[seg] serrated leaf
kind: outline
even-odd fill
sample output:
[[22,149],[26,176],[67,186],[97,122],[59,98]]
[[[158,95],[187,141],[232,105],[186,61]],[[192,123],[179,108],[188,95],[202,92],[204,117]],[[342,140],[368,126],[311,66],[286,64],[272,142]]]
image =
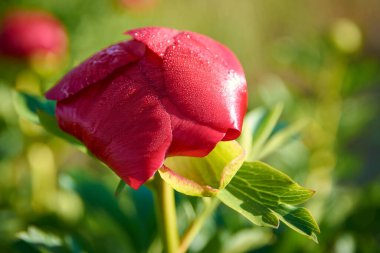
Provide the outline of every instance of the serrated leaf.
[[170,185],[176,190],[187,195],[198,196],[214,196],[219,190],[224,188],[231,180],[242,164],[244,159],[244,151],[236,141],[229,141],[227,142],[219,142],[215,148],[206,156],[201,158],[197,157],[170,157],[166,159],[163,167],[159,169],[160,176]]
[[220,191],[217,196],[222,202],[247,218],[256,225],[277,228],[280,220],[296,231],[307,236],[316,242],[316,233],[319,233],[319,228],[309,212],[304,208],[294,206],[303,203],[309,199],[315,192],[299,185],[292,180],[285,174],[275,169],[264,163],[258,162],[245,162],[238,172],[225,189]]

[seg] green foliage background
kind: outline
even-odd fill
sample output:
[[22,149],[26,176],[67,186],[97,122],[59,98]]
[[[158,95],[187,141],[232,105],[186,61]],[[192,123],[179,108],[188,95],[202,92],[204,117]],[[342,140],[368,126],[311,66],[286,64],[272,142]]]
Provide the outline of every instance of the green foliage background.
[[[112,172],[91,158],[27,120],[17,116],[12,98],[12,91],[18,90],[40,95],[70,69],[90,55],[108,45],[127,38],[122,32],[132,28],[146,26],[165,26],[195,31],[212,37],[230,47],[242,62],[247,76],[250,94],[250,109],[260,106],[271,108],[279,102],[284,103],[284,110],[277,131],[300,120],[307,126],[292,141],[264,160],[289,175],[299,183],[318,192],[307,205],[320,224],[321,232],[318,245],[283,226],[276,230],[252,226],[246,219],[221,206],[192,244],[189,252],[380,252],[380,178],[378,165],[380,161],[380,98],[380,39],[377,19],[380,15],[380,2],[375,0],[332,1],[268,0],[160,0],[148,8],[122,7],[117,1],[97,0],[1,0],[0,5],[0,16],[10,8],[36,8],[50,11],[60,19],[67,29],[70,43],[68,56],[64,63],[48,71],[35,64],[27,64],[1,59],[0,67],[0,252],[153,252],[160,247],[156,239],[156,225],[154,219],[152,197],[147,189],[123,193],[117,202],[113,195],[118,180]],[[197,199],[178,195],[178,214],[182,231],[204,203]]]

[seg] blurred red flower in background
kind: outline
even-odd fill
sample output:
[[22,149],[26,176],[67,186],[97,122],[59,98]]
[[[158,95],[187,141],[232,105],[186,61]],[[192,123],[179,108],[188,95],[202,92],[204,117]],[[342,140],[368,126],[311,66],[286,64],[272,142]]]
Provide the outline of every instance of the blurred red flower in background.
[[121,7],[132,10],[139,10],[137,11],[149,10],[156,6],[158,2],[158,0],[118,0],[118,3]]
[[240,134],[242,123],[247,107],[247,97],[246,82],[242,67],[232,52],[221,44],[205,36],[196,33],[164,28],[143,28],[126,32],[134,39],[113,45],[99,52],[68,73],[61,81],[46,94],[47,99],[58,100],[56,112],[60,127],[83,142],[91,152],[110,167],[133,188],[137,188],[153,175],[163,164],[165,157],[172,156],[188,156],[201,157],[206,155],[215,147],[218,142],[236,139]]
[[31,58],[35,56],[43,56],[51,54],[58,56],[62,55],[66,52],[67,46],[67,36],[64,28],[59,21],[50,14],[42,11],[22,10],[12,10],[5,15],[1,23],[0,34],[0,54],[18,58]]

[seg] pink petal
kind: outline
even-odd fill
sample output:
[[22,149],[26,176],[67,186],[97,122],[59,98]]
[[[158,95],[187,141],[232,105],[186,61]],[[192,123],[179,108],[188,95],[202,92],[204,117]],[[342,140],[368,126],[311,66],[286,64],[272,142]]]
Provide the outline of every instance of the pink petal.
[[141,58],[145,52],[145,45],[137,41],[132,40],[113,45],[101,51],[85,61],[66,75],[59,83],[46,93],[46,98],[59,101],[67,98],[73,95],[92,84],[94,84],[108,77],[112,73],[121,67],[122,67]]
[[162,57],[169,46],[173,44],[173,38],[180,32],[174,29],[155,27],[146,27],[148,28],[143,28],[131,30],[127,31],[126,34],[131,35],[134,39],[143,43],[156,54]]
[[236,138],[240,135],[240,131],[247,106],[247,98],[246,83],[242,68],[233,53],[222,45],[204,36],[189,32],[184,32],[174,37],[174,44],[167,48],[164,58],[163,64],[166,90],[168,99],[179,109],[181,114],[194,121],[202,125],[208,126],[220,132],[226,132],[226,136],[222,140],[230,140]]
[[172,138],[170,122],[170,118],[164,109],[155,91],[146,83],[137,66],[132,66],[115,77],[94,85],[78,94],[59,102],[57,106],[57,115],[60,126],[63,130],[75,136],[85,144],[91,152],[111,168],[127,183],[132,187],[136,189],[152,176],[157,169],[161,167]]

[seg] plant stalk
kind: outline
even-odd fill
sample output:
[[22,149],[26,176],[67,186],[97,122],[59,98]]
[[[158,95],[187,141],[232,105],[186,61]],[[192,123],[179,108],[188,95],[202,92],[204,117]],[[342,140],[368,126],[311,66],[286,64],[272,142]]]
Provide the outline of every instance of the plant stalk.
[[157,222],[159,226],[161,233],[161,237],[163,245],[163,253],[178,253],[179,238],[178,233],[174,192],[172,188],[168,184],[163,181],[159,175],[155,175],[153,182],[155,199],[157,218]]
[[207,203],[205,203],[205,206],[201,213],[195,218],[191,224],[187,229],[181,239],[180,245],[178,251],[178,253],[185,253],[193,240],[195,238],[199,231],[202,227],[204,223],[209,217],[220,203],[219,199],[215,198],[213,198]]

